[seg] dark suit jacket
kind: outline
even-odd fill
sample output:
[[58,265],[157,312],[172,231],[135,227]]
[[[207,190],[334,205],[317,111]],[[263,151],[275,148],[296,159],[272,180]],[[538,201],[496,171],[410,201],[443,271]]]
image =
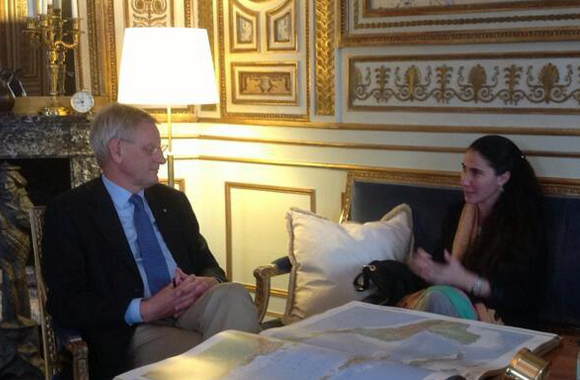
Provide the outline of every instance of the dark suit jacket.
[[[80,330],[89,347],[89,366],[92,379],[108,379],[128,369],[126,357],[129,343],[135,328],[126,324],[124,314],[131,300],[143,296],[143,284],[113,203],[101,179],[97,178],[58,197],[47,206],[43,243],[43,273],[49,290],[47,302],[48,309],[56,325]],[[225,280],[225,274],[216,261],[199,231],[199,224],[184,193],[159,184],[145,190],[145,195],[161,233],[178,266],[188,274],[215,276]]]

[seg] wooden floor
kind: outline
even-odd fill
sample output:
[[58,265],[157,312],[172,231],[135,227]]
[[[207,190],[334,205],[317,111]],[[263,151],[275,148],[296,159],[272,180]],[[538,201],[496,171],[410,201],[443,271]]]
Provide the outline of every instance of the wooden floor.
[[578,341],[578,337],[562,336],[562,340],[560,346],[556,349],[548,354],[545,358],[552,363],[549,380],[577,380],[576,373],[577,359],[579,348]]

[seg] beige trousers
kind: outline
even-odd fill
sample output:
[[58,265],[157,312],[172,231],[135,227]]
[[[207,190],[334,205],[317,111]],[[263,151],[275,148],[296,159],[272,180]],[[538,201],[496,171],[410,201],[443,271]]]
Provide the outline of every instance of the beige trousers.
[[248,292],[242,285],[233,283],[223,283],[215,286],[207,292],[191,306],[178,319],[170,318],[152,323],[145,323],[138,325],[131,342],[129,356],[131,367],[135,368],[183,353],[215,334],[223,330],[232,329],[255,333],[260,331],[257,316],[257,311]]

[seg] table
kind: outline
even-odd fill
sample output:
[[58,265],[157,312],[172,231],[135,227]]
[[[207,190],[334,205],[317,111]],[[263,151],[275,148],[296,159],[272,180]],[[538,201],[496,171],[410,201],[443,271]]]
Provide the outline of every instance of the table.
[[579,348],[578,344],[579,340],[578,336],[567,336],[563,335],[560,346],[545,356],[545,359],[550,361],[552,364],[549,380],[572,380],[576,379],[576,364]]

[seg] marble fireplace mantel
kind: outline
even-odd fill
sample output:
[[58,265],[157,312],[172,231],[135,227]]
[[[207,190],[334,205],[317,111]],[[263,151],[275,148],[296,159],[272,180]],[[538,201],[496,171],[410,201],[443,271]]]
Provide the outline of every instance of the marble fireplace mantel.
[[[40,188],[43,196],[56,196],[54,182],[59,182],[58,189],[64,191],[68,188],[77,186],[97,176],[100,171],[89,145],[90,122],[83,116],[50,117],[40,116],[19,116],[0,112],[0,162],[5,161],[14,162],[20,167],[22,176],[25,167],[34,167],[33,176],[26,178],[28,182],[27,191],[33,203],[37,204],[31,194]],[[4,354],[0,361],[0,378],[12,378],[14,374],[40,380],[44,378],[41,369],[40,344],[36,325],[16,324],[5,320],[7,313],[1,310],[4,306],[8,309],[15,304],[7,301],[7,294],[16,297],[18,293],[11,285],[18,284],[16,280],[7,281],[0,276],[2,285],[0,313],[0,344],[3,348]],[[37,323],[40,321],[40,310],[35,285],[28,273],[28,291],[30,298],[30,315],[26,315],[25,308],[21,309],[24,313],[17,318],[30,317]],[[29,260],[28,252],[20,252],[17,260]],[[13,265],[6,259],[0,273]],[[4,228],[10,228],[5,226],[0,229],[0,235],[5,233]],[[35,185],[31,185],[33,178]]]
[[97,176],[100,171],[88,142],[90,126],[89,120],[84,116],[75,116],[53,117],[27,115],[23,116],[0,113],[0,160],[5,159],[46,158],[68,158],[70,161],[71,187],[75,187]]

